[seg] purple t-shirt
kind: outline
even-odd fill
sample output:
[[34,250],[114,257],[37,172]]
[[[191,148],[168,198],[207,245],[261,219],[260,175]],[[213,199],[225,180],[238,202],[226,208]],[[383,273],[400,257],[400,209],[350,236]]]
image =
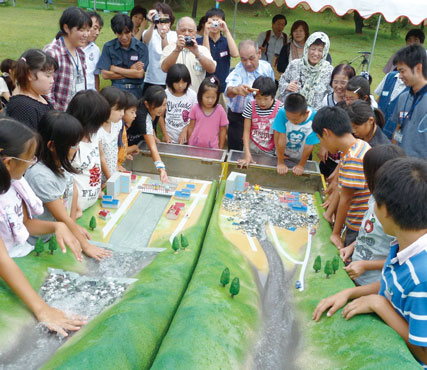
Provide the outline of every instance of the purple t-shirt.
[[195,120],[195,126],[187,144],[194,146],[219,149],[219,135],[220,127],[229,125],[229,121],[222,105],[218,104],[210,115],[207,115],[203,112],[198,103],[195,103],[192,108],[189,116],[190,120]]

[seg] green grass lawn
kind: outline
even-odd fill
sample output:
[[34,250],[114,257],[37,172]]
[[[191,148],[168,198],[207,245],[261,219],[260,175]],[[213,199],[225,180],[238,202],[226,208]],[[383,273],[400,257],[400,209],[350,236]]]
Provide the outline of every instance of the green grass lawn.
[[[362,35],[355,35],[353,18],[350,14],[343,18],[335,16],[332,12],[316,13],[299,8],[293,10],[289,9],[279,9],[274,5],[264,7],[259,4],[252,6],[239,3],[236,27],[236,42],[249,38],[255,39],[260,32],[270,28],[272,16],[279,12],[286,14],[288,22],[284,32],[289,32],[291,24],[298,19],[303,19],[309,24],[311,32],[322,30],[328,34],[331,40],[331,54],[334,65],[350,60],[357,56],[357,51],[371,49],[375,29],[371,28],[364,28]],[[52,41],[58,30],[58,22],[63,9],[71,5],[76,5],[78,1],[68,0],[54,1],[54,9],[45,10],[43,0],[17,0],[17,7],[0,5],[0,21],[2,37],[0,39],[0,60],[7,58],[18,58],[27,48],[40,48]],[[373,79],[372,89],[376,87],[383,77],[382,69],[391,54],[405,44],[404,37],[406,30],[401,31],[400,37],[394,39],[390,35],[390,26],[384,22],[381,26],[371,72]],[[115,37],[109,26],[113,13],[102,13],[105,25],[96,43],[101,47],[107,41]],[[229,28],[232,29],[233,5],[227,0],[226,4],[221,2],[221,6],[225,11]],[[199,0],[197,20],[204,14],[206,10],[215,5],[214,1]],[[191,14],[192,0],[185,4],[186,9],[176,12],[176,18]],[[239,59],[232,60],[233,65],[238,63]],[[152,2],[147,2],[146,6],[147,10]],[[109,84],[103,80],[102,86]]]

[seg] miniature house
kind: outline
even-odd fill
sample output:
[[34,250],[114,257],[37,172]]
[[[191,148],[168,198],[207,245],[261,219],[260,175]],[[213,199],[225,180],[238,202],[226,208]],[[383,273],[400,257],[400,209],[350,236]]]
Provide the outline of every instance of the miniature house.
[[120,193],[130,193],[131,181],[131,174],[127,172],[115,172],[107,181],[107,194],[108,196],[112,196],[113,198],[117,197]]
[[225,194],[232,194],[236,191],[243,191],[245,188],[246,178],[246,174],[239,173],[235,172],[231,172],[228,177],[226,183]]
[[119,199],[115,199],[114,197],[107,195],[103,195],[101,203],[102,207],[107,208],[118,208],[120,204],[120,203]]
[[111,216],[110,211],[106,210],[107,209],[102,209],[99,213],[98,215],[101,219],[106,220],[110,218]]

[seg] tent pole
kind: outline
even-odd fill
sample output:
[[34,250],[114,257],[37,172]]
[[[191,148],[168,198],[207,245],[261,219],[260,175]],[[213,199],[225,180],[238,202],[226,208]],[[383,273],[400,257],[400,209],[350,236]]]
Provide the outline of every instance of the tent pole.
[[373,58],[376,42],[379,30],[381,19],[382,18],[381,13],[378,18],[375,34],[375,35],[371,51],[371,54],[369,60],[367,73],[368,72],[369,74],[370,70],[370,69]]
[[234,11],[233,20],[232,35],[234,39],[235,37],[236,20],[237,14],[237,8],[239,0],[234,0]]

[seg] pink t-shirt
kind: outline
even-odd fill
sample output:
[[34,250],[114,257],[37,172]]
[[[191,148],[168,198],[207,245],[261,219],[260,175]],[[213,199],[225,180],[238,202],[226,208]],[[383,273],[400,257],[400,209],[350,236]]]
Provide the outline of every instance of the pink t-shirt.
[[195,126],[187,144],[194,146],[219,149],[219,135],[220,127],[229,125],[227,116],[222,106],[218,103],[211,115],[207,115],[203,112],[198,103],[195,103],[192,108],[189,116],[190,120],[195,120]]

